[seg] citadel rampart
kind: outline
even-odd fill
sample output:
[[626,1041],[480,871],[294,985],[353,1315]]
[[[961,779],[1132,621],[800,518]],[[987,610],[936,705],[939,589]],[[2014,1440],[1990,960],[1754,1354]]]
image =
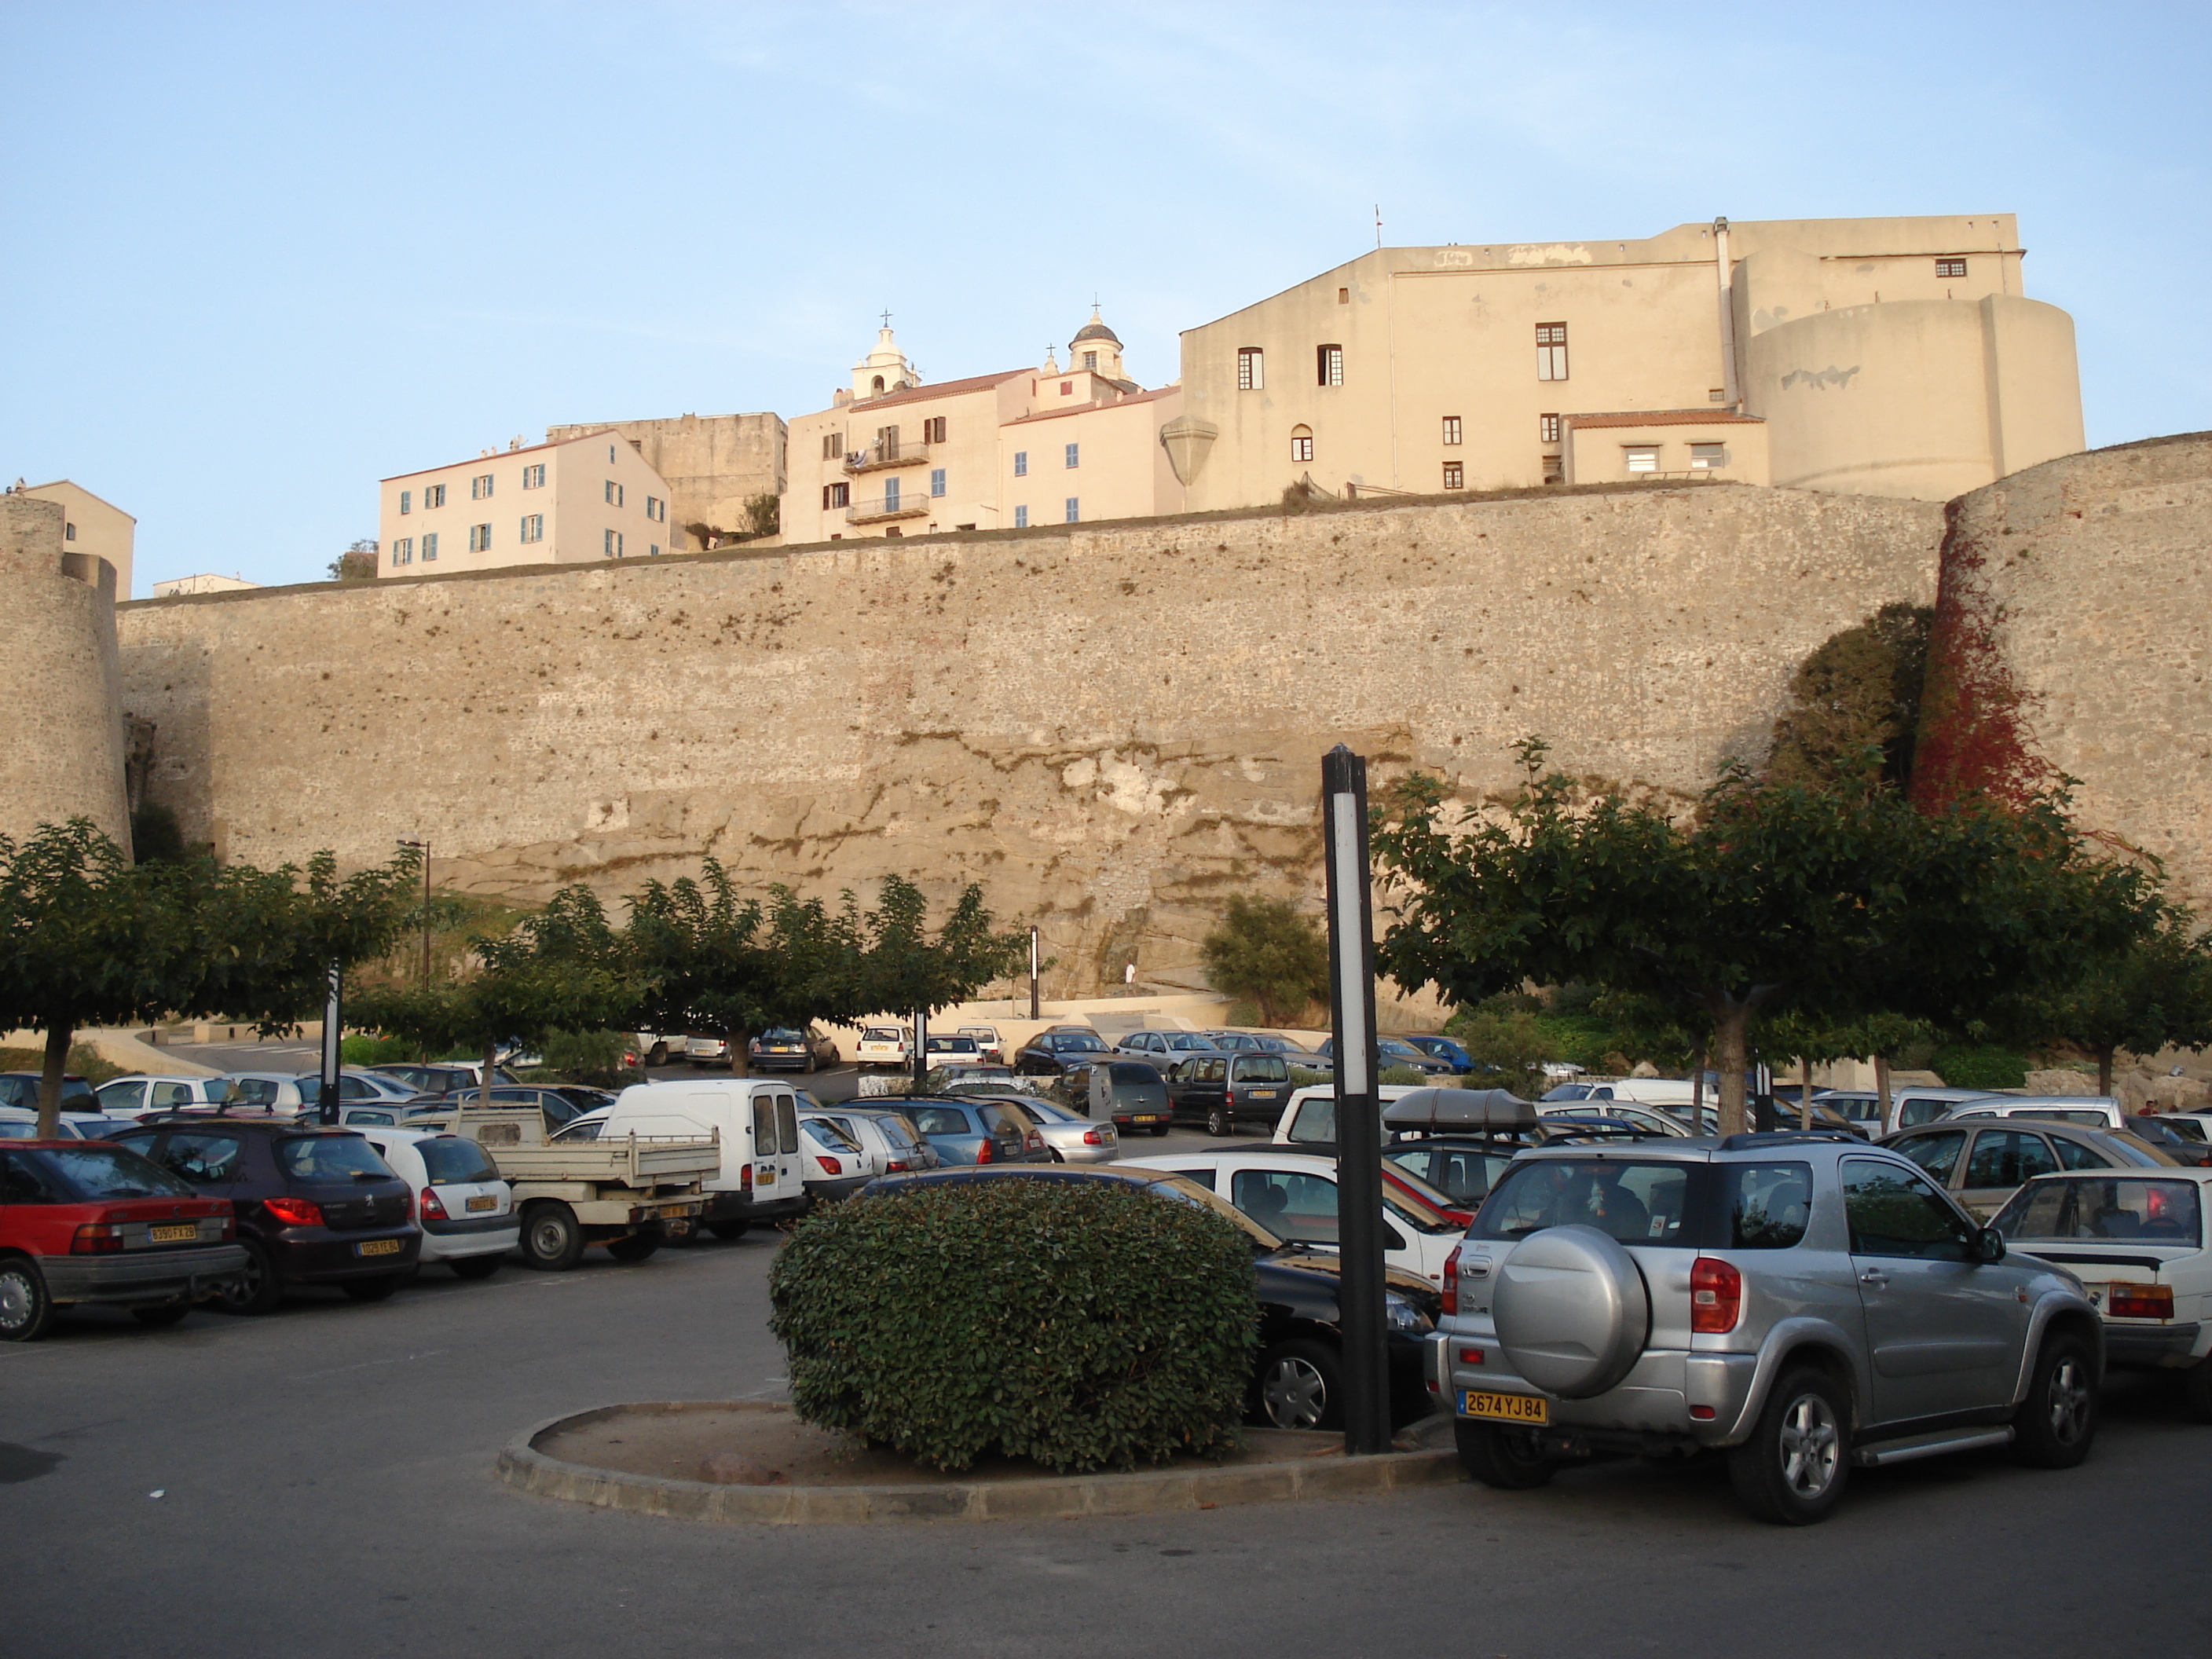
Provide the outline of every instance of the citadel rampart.
[[1444,769],[1472,792],[1507,786],[1516,738],[1541,732],[1567,769],[1685,795],[1702,788],[1723,756],[1759,749],[1793,666],[1820,641],[1891,599],[1929,600],[1942,509],[1919,502],[1711,485],[1587,490],[1317,511],[1252,512],[402,580],[137,603],[121,611],[125,710],[156,726],[150,793],[223,854],[266,865],[331,846],[350,861],[383,858],[398,837],[428,839],[441,884],[532,896],[578,879],[612,892],[692,870],[708,850],[749,878],[830,891],[897,869],[940,893],[979,878],[1002,917],[1036,916],[1062,965],[1050,989],[1083,989],[1134,953],[1148,981],[1185,979],[1224,893],[1253,888],[1305,894],[1316,881],[1317,757],[1340,739],[1376,757],[1382,774],[1411,764]]
[[11,493],[0,496],[0,831],[21,837],[40,823],[86,816],[109,835],[128,844],[114,610],[116,573],[107,561],[64,552],[63,502]]
[[1931,789],[2005,788],[2057,773],[2079,780],[2075,807],[2085,823],[2165,860],[2177,895],[2201,908],[2212,902],[2212,701],[2205,679],[2212,666],[2212,433],[2168,437],[2063,458],[2016,473],[1951,503],[1928,698],[1934,718],[1921,745],[1923,780]]

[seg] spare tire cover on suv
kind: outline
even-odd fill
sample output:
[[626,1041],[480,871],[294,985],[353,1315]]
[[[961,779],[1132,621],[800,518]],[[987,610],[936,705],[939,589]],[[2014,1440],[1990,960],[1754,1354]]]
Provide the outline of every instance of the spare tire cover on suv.
[[1577,1224],[1547,1228],[1528,1236],[1504,1261],[1493,1291],[1491,1310],[1504,1354],[1521,1376],[1546,1391],[1567,1398],[1583,1398],[1603,1393],[1626,1375],[1643,1349],[1649,1331],[1650,1309],[1645,1285],[1635,1261],[1613,1237],[1592,1226]]

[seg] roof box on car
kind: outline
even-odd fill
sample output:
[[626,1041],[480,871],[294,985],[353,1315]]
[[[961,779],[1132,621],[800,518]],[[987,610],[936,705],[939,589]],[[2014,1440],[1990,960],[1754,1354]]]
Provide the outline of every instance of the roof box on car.
[[1390,1129],[1427,1128],[1434,1130],[1523,1130],[1536,1127],[1540,1121],[1534,1104],[1503,1089],[1479,1090],[1425,1087],[1414,1089],[1384,1106],[1382,1115],[1384,1125]]

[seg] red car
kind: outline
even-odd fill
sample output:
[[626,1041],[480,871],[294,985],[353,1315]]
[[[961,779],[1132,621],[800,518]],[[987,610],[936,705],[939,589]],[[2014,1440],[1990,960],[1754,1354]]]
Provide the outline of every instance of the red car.
[[77,1303],[127,1307],[141,1323],[163,1327],[181,1319],[194,1304],[230,1284],[246,1266],[246,1253],[236,1241],[233,1206],[228,1199],[203,1197],[188,1184],[124,1147],[101,1142],[66,1139],[0,1141],[0,1340],[27,1342],[47,1334],[57,1308]]

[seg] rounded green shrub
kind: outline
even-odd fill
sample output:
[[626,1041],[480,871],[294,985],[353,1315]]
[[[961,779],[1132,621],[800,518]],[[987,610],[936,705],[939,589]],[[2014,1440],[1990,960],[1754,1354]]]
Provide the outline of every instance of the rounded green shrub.
[[2025,1086],[2027,1066],[2027,1056],[2018,1052],[1993,1046],[1961,1046],[1939,1048],[1930,1057],[1928,1068],[1936,1071],[1948,1086],[1992,1090],[2020,1088]]
[[958,1471],[990,1452],[1029,1458],[1059,1471],[1131,1467],[1182,1452],[1212,1453],[1237,1444],[1259,1319],[1249,1237],[1213,1213],[1109,1180],[1007,1180],[918,1184],[906,1191],[853,1200],[802,1224],[780,1254],[770,1277],[771,1328],[787,1346],[793,1408],[805,1421],[897,1449],[927,1465]]

